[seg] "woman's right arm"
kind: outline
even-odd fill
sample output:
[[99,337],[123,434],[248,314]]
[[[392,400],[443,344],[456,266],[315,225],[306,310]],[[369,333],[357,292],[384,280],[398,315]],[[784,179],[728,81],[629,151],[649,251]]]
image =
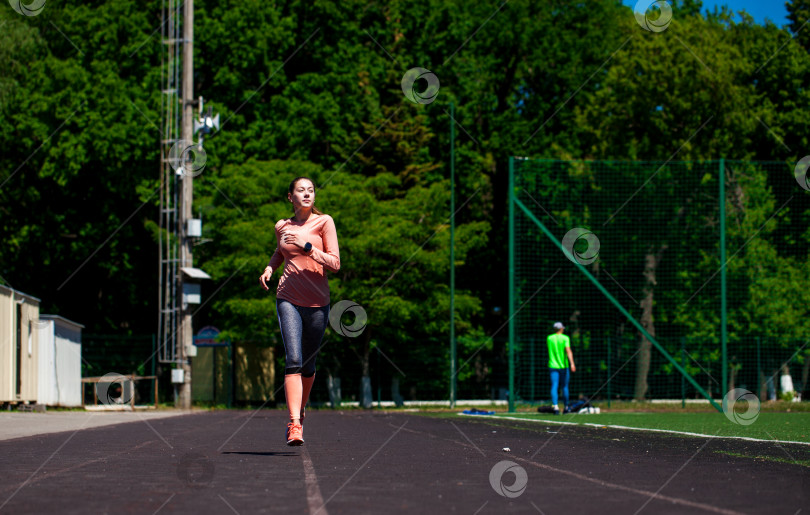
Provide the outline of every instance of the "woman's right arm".
[[[263,273],[260,277],[260,284],[265,290],[269,290],[267,284],[270,280],[273,273],[284,261],[284,257],[277,245],[276,249]],[[278,231],[275,232],[278,238]]]

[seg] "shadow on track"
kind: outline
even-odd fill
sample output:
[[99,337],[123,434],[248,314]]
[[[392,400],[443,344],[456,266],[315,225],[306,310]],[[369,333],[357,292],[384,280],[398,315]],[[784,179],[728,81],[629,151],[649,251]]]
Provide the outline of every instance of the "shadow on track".
[[250,455],[262,456],[298,456],[298,453],[290,452],[266,452],[244,451],[227,451],[221,453],[224,454]]

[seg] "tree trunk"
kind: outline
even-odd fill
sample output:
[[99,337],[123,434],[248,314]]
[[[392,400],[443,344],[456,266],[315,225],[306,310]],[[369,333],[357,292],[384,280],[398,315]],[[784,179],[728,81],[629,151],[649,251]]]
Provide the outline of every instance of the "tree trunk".
[[360,349],[362,353],[361,355],[362,373],[364,377],[370,376],[370,328],[367,327],[360,337]]
[[[655,330],[653,313],[654,297],[654,288],[656,284],[656,271],[664,252],[667,248],[667,244],[662,244],[657,253],[653,254],[653,248],[649,249],[645,257],[644,275],[645,279],[641,304],[642,309],[641,324],[650,336],[655,337]],[[637,359],[636,377],[634,399],[641,402],[645,399],[648,389],[648,384],[647,380],[650,367],[652,343],[641,334]]]
[[368,327],[361,336],[362,340],[361,347],[362,353],[361,357],[362,369],[362,373],[360,399],[359,406],[365,408],[371,408],[373,404],[373,400],[370,375],[370,331]]
[[761,402],[767,399],[767,382],[764,374],[760,369],[759,374],[759,394],[758,396]]
[[730,391],[736,388],[736,376],[739,369],[737,363],[736,356],[733,356],[729,365],[728,378],[729,383],[726,391]]

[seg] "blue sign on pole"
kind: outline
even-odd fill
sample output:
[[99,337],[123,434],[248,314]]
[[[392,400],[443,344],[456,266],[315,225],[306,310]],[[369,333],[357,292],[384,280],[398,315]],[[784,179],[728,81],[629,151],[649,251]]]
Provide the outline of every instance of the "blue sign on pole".
[[225,347],[230,346],[230,341],[227,340],[223,341],[217,341],[220,332],[215,326],[206,326],[201,329],[198,332],[193,338],[193,345],[200,347]]

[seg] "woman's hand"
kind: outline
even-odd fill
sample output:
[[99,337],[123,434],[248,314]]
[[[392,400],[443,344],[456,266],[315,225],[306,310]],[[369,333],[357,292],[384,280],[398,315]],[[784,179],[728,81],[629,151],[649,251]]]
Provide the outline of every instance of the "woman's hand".
[[270,280],[273,272],[272,268],[268,266],[265,269],[259,280],[261,285],[265,290],[269,290],[267,284]]
[[303,248],[306,242],[300,238],[297,234],[291,231],[284,230],[280,235],[282,243],[283,242],[290,245],[295,245],[299,247],[299,248]]

